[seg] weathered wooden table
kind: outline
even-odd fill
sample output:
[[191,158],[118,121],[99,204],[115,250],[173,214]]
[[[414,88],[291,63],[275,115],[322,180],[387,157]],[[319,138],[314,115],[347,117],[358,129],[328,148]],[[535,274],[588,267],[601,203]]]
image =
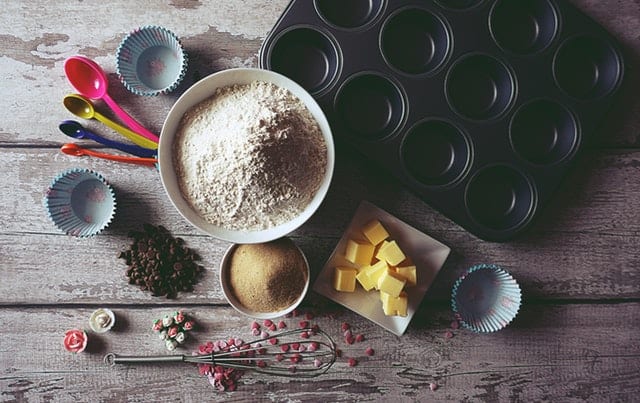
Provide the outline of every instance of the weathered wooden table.
[[[200,343],[233,335],[248,337],[250,321],[229,308],[219,288],[217,267],[228,244],[199,233],[180,217],[165,195],[156,170],[95,159],[68,157],[58,150],[68,139],[56,128],[61,120],[73,118],[62,106],[62,96],[73,91],[63,74],[64,59],[78,53],[97,60],[109,74],[111,95],[134,116],[157,133],[172,103],[190,84],[212,72],[231,67],[256,66],[259,45],[287,4],[287,0],[148,1],[92,1],[63,2],[10,0],[3,2],[0,17],[0,171],[0,363],[0,401],[166,401],[255,400],[584,401],[637,401],[640,390],[640,254],[640,150],[639,129],[640,3],[636,1],[572,0],[575,5],[603,25],[622,43],[628,66],[623,92],[601,129],[532,229],[519,239],[508,243],[491,243],[477,239],[423,203],[364,158],[349,150],[339,150],[334,182],[326,200],[315,216],[292,236],[309,257],[315,275],[324,264],[361,199],[368,200],[451,247],[452,252],[404,336],[398,337],[346,310],[335,319],[320,315],[315,321],[337,338],[346,355],[359,358],[358,366],[350,368],[342,358],[329,373],[313,381],[246,374],[236,392],[218,392],[189,364],[108,368],[101,359],[107,351],[129,354],[160,354],[166,351],[150,327],[152,320],[181,308],[195,317],[200,326],[188,342],[186,351],[195,350]],[[193,293],[183,293],[175,300],[158,299],[126,283],[124,262],[116,256],[131,243],[126,234],[147,222],[164,225],[202,255],[206,273]],[[171,95],[149,98],[133,96],[124,89],[115,76],[115,49],[128,30],[147,24],[163,25],[180,35],[192,62],[185,82]],[[452,316],[448,300],[454,279],[471,265],[486,262],[502,265],[516,277],[523,288],[524,304],[515,321],[503,331],[488,335],[453,329],[454,338],[445,338]],[[76,239],[60,233],[47,218],[42,203],[45,189],[57,173],[72,167],[91,168],[103,174],[116,189],[118,204],[116,219],[105,232],[91,239]],[[90,333],[90,347],[82,354],[70,354],[61,347],[64,330],[87,326],[88,315],[97,307],[109,307],[117,314],[117,328],[100,336]],[[366,341],[349,346],[341,341],[339,326],[344,320],[366,336]],[[88,126],[115,139],[119,136],[93,122]],[[377,354],[366,358],[364,348],[373,347]]]

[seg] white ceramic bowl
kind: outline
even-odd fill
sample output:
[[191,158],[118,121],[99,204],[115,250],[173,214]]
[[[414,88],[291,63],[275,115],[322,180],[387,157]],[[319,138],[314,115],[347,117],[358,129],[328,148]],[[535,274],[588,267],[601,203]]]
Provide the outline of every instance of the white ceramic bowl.
[[257,319],[271,319],[283,316],[291,312],[300,305],[307,293],[310,283],[310,274],[309,265],[305,255],[300,248],[296,245],[296,247],[304,259],[306,271],[306,282],[301,294],[292,305],[282,310],[273,312],[256,312],[249,309],[242,305],[235,296],[230,287],[229,282],[229,264],[232,256],[239,244],[233,244],[226,251],[221,262],[219,276],[222,289],[225,297],[231,306],[241,313],[249,317]]
[[[200,230],[219,239],[236,243],[258,243],[270,241],[286,235],[298,228],[312,216],[321,204],[329,188],[333,173],[335,158],[335,150],[330,126],[321,108],[309,93],[292,80],[280,74],[267,70],[248,68],[239,68],[220,71],[208,76],[190,87],[174,104],[165,120],[161,133],[158,151],[159,169],[162,183],[171,202],[185,219]],[[173,162],[173,143],[182,117],[189,109],[213,95],[218,88],[236,84],[248,84],[254,81],[269,82],[289,90],[304,103],[318,123],[327,146],[327,163],[326,172],[317,192],[307,207],[297,217],[283,224],[263,230],[251,231],[230,230],[210,223],[198,214],[182,196]]]

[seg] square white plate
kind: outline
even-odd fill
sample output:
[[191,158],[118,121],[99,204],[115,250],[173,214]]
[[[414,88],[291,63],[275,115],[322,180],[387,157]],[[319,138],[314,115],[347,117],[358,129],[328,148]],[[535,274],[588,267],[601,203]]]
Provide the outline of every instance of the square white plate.
[[[319,274],[313,286],[315,291],[361,315],[397,335],[402,335],[405,331],[428,289],[450,253],[450,248],[407,224],[383,210],[366,201],[362,201],[355,213],[348,227],[328,260]],[[335,266],[346,266],[357,267],[344,258],[344,252],[348,238],[363,239],[361,228],[372,219],[378,219],[390,234],[389,239],[396,240],[399,246],[414,263],[417,269],[417,285],[413,287],[405,287],[408,297],[408,311],[406,317],[394,316],[386,316],[383,312],[378,292],[374,290],[367,292],[358,284],[354,292],[341,292],[334,289],[332,283]]]

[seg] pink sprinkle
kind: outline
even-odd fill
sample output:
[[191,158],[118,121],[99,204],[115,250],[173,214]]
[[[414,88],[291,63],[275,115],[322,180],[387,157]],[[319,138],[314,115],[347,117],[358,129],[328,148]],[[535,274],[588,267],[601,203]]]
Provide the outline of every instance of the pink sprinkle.
[[355,358],[352,357],[348,359],[348,364],[351,368],[352,367],[356,366],[358,362],[357,361]]
[[344,331],[343,335],[345,338],[353,336],[352,335],[352,331],[350,329],[346,329],[348,330]]
[[294,315],[292,313],[288,313],[283,316],[286,318],[290,318]]
[[291,356],[290,361],[295,364],[296,363],[300,362],[301,358],[302,357],[298,354],[294,354],[296,355]]
[[262,331],[260,335],[261,338],[265,338],[265,339],[269,337],[269,333],[265,332],[267,331]]
[[266,367],[266,363],[264,361],[260,360],[258,360],[256,364],[257,364],[258,367],[262,368]]
[[262,355],[266,354],[267,350],[266,348],[262,347],[263,348],[259,348],[257,351],[258,354]]
[[282,354],[276,354],[275,357],[276,361],[280,362],[281,361],[285,358],[284,357]]
[[308,332],[303,332],[300,334],[301,338],[302,338],[306,339],[310,337]]
[[311,329],[313,330],[311,331],[318,332],[319,330],[319,326],[318,324],[314,324]]
[[352,336],[347,336],[349,337],[345,337],[345,342],[350,345],[354,343],[354,337]]
[[256,321],[252,322],[251,327],[251,329],[260,329],[260,325],[256,322],[254,322]]
[[311,342],[310,344],[309,342],[308,350],[311,351],[316,351],[318,348],[319,347],[317,342]]
[[364,341],[365,337],[363,336],[365,335],[359,334],[355,337],[355,341],[357,342],[361,342]]
[[268,328],[270,331],[275,331],[277,329],[275,324],[272,323]]
[[458,321],[456,320],[454,321],[452,321],[450,327],[455,330],[459,328],[459,326],[460,326]]
[[309,322],[304,320],[299,322],[299,327],[302,329],[307,328],[309,326]]
[[236,385],[233,381],[229,381],[229,382],[227,386],[227,390],[230,391],[235,391],[236,389]]
[[294,317],[298,316],[298,312],[295,308],[291,313],[293,317]]
[[450,339],[454,337],[454,334],[450,331],[446,331],[445,333],[445,337],[446,339]]
[[263,323],[264,326],[267,327],[271,326],[274,323],[271,320],[267,319],[265,319]]
[[322,361],[320,359],[316,358],[315,358],[313,362],[313,365],[317,368],[318,368],[322,365]]
[[261,332],[258,328],[254,328],[252,331],[252,334],[255,336],[259,336]]
[[301,346],[300,344],[299,351],[302,352],[303,352],[307,350],[307,348],[303,343]]
[[438,385],[435,383],[431,383],[430,382],[429,387],[431,391],[436,391],[434,390],[438,389]]
[[280,321],[277,326],[279,330],[280,329],[283,329],[287,327],[285,322],[284,321]]
[[220,349],[223,349],[227,347],[229,345],[226,342],[221,340],[221,341],[218,342],[218,345]]
[[343,324],[342,322],[341,328],[343,332],[349,329],[350,329],[350,324],[346,322],[344,322]]
[[237,337],[234,341],[234,345],[237,347],[238,347],[244,344],[244,341],[242,339],[238,338]]
[[280,346],[282,347],[281,348],[282,352],[285,352],[289,351],[290,347],[289,344],[284,344]]
[[294,342],[295,343],[291,343],[291,348],[294,350],[299,350],[300,347],[300,343]]
[[370,347],[369,347],[365,350],[365,354],[369,356],[373,356],[374,354],[374,350]]
[[273,345],[277,344],[278,340],[277,338],[271,338],[267,341],[272,345]]
[[308,312],[305,315],[305,319],[309,320],[313,319],[314,315],[312,313]]

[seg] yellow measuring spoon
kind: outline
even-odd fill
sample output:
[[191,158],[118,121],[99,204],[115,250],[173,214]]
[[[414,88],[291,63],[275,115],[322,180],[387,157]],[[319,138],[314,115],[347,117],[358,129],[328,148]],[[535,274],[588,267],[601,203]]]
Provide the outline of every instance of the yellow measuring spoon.
[[139,146],[151,149],[157,149],[159,144],[142,136],[134,132],[129,129],[118,124],[95,110],[94,106],[90,100],[78,94],[70,94],[65,96],[63,101],[64,105],[70,112],[79,117],[85,119],[92,119],[94,118],[109,127],[118,132]]

